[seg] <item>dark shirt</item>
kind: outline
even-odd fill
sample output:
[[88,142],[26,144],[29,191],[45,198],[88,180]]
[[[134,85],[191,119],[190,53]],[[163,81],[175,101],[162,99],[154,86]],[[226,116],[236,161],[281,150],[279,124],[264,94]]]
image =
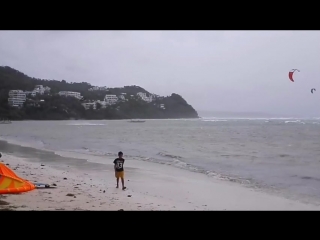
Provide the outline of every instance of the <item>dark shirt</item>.
[[115,171],[119,172],[124,171],[123,164],[124,166],[124,161],[126,161],[122,158],[118,158],[113,161],[114,165],[115,163]]

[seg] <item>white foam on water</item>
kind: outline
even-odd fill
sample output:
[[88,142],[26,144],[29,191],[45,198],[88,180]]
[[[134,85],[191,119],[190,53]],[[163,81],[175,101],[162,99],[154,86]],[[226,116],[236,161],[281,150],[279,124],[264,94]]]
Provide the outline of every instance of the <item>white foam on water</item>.
[[102,124],[88,123],[70,123],[72,124],[67,124],[65,125],[74,126],[103,126],[107,124]]
[[217,120],[201,120],[204,122],[225,122],[229,120],[225,120],[221,119],[222,120],[215,119]]

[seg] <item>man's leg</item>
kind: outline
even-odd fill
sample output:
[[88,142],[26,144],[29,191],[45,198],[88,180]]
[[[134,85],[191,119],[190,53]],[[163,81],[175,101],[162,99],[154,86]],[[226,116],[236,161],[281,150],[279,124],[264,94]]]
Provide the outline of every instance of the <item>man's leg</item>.
[[122,171],[120,175],[122,184],[122,190],[125,190],[126,188],[124,185],[124,171]]
[[126,188],[124,185],[124,178],[121,178],[122,185],[122,189],[125,190]]
[[116,188],[120,187],[119,186],[119,177],[117,172],[115,171],[116,182],[117,182]]

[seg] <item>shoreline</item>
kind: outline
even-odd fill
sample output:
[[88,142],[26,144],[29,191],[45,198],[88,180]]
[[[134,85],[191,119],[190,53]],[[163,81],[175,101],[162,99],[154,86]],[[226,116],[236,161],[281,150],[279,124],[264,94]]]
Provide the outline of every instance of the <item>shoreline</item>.
[[130,118],[112,119],[18,119],[10,120],[10,119],[8,120],[12,122],[11,123],[15,122],[28,121],[122,121],[135,119],[144,120],[193,120],[202,119],[202,117],[194,117],[192,118]]
[[43,155],[41,161],[26,158],[9,153],[4,153],[0,161],[6,163],[19,176],[30,181],[57,185],[57,189],[36,189],[32,191],[16,195],[3,195],[0,199],[10,205],[0,205],[0,209],[23,210],[143,210],[320,210],[320,205],[308,204],[252,189],[233,183],[211,178],[205,175],[163,165],[135,160],[127,160],[125,170],[125,183],[128,189],[124,191],[115,188],[115,181],[111,157],[106,164],[79,162],[75,158],[66,163],[62,161],[65,157],[56,162],[46,160],[47,155]]
[[4,205],[0,203],[0,210],[77,210],[141,210],[154,210],[153,206],[144,206],[145,204],[150,205],[150,201],[143,203],[141,199],[135,193],[135,199],[131,198],[132,191],[124,191],[115,188],[115,181],[110,181],[104,185],[100,182],[96,182],[90,174],[84,174],[80,171],[74,170],[61,170],[46,164],[31,162],[26,159],[20,158],[13,155],[3,154],[0,162],[5,164],[11,169],[20,177],[28,180],[33,183],[55,184],[57,188],[47,188],[39,189],[19,194],[6,194],[0,195],[0,200],[8,203]]

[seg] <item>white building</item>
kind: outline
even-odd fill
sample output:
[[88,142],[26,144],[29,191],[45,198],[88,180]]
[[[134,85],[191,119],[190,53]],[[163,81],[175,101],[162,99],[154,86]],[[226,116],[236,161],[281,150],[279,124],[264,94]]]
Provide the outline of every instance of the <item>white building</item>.
[[44,86],[45,92],[50,92],[51,88],[46,86],[45,88]]
[[165,109],[165,105],[164,104],[160,104],[160,108],[163,109]]
[[33,91],[33,92],[37,93],[41,95],[43,95],[45,91],[44,87],[41,85],[36,85]]
[[10,93],[9,94],[8,103],[9,105],[15,107],[22,107],[24,103],[26,100],[26,93],[25,93],[21,90],[12,90],[8,92]]
[[104,101],[108,104],[106,105],[111,105],[115,104],[118,100],[118,97],[115,95],[109,95],[107,94],[104,99]]
[[33,91],[25,91],[25,92],[28,96],[29,94],[34,97],[34,96],[38,95],[36,94],[42,95],[47,92],[50,92],[51,88],[49,87],[43,87],[43,85],[36,85]]
[[104,101],[96,100],[98,101],[94,101],[82,103],[82,104],[87,111],[88,109],[93,108],[95,110],[97,109],[97,105],[100,104],[102,109],[105,109],[107,107],[108,103]]
[[82,103],[82,104],[86,110],[87,110],[91,108],[93,108],[95,111],[96,107],[96,102],[85,102],[87,103]]
[[99,100],[95,102],[98,103],[101,105],[101,108],[106,108],[107,106],[108,105],[106,101],[102,101]]
[[151,95],[148,97],[146,93],[140,92],[136,94],[144,101],[149,102],[149,103],[153,101],[153,96]]
[[95,86],[87,90],[90,91],[106,91],[107,89],[107,87],[106,86],[102,87]]
[[123,95],[119,95],[118,99],[119,97],[119,100],[125,101],[125,96]]
[[34,97],[36,96],[36,92],[34,91],[26,91],[24,92],[26,95],[30,95]]
[[92,91],[97,91],[99,88],[95,86],[96,87],[93,87],[87,90]]
[[61,96],[70,97],[74,97],[78,99],[81,99],[82,97],[80,93],[78,92],[64,91],[60,91],[58,94]]

